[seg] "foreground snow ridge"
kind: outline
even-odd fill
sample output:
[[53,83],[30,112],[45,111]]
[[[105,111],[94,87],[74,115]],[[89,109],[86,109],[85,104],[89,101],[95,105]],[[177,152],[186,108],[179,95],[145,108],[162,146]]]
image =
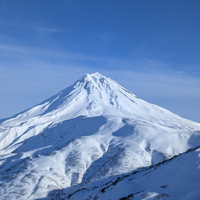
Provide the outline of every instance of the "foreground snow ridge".
[[0,121],[0,197],[5,200],[50,199],[74,199],[78,200],[93,199],[99,200],[116,199],[182,199],[189,200],[200,199],[200,153],[200,124],[182,118],[160,107],[142,100],[118,84],[113,80],[98,73],[85,75],[72,85],[54,96],[35,106],[8,119]]

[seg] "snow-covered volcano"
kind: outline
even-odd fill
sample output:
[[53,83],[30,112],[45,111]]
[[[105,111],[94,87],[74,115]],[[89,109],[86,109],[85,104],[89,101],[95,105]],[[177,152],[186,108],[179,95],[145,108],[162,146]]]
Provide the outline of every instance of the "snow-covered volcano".
[[[155,165],[200,145],[200,124],[184,119],[158,106],[145,102],[112,80],[98,73],[87,74],[71,86],[34,107],[1,122],[0,127],[0,193],[3,199],[47,199],[47,195],[56,190],[71,191],[78,190],[91,184],[100,181],[110,180],[114,177],[133,172],[145,167]],[[65,193],[63,199],[70,198],[69,194]],[[62,197],[57,197],[53,199],[58,199]]]

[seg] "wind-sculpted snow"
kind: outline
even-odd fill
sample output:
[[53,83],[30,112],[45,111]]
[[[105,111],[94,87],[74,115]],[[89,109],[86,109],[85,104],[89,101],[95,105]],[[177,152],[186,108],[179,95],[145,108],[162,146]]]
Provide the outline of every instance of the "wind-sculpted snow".
[[52,97],[34,107],[3,121],[0,125],[0,194],[2,199],[30,199],[45,198],[55,190],[72,191],[74,187],[82,187],[103,180],[107,180],[125,173],[131,173],[141,168],[157,164],[173,157],[199,145],[200,131],[200,124],[184,119],[168,111],[155,105],[148,103],[140,99],[119,85],[114,81],[99,74],[100,73],[90,74],[86,75],[69,87]]

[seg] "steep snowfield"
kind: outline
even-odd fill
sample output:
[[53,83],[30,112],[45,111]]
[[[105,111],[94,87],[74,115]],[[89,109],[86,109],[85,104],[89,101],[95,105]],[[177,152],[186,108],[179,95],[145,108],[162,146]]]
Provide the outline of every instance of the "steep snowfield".
[[[31,199],[44,198],[53,191],[60,190],[74,186],[80,187],[103,180],[111,179],[113,177],[159,163],[174,156],[200,145],[200,124],[184,119],[164,109],[152,104],[150,104],[138,98],[111,79],[103,76],[98,73],[87,74],[71,86],[52,97],[34,107],[1,122],[0,127],[0,194],[3,199]],[[140,183],[143,184],[141,178]]]

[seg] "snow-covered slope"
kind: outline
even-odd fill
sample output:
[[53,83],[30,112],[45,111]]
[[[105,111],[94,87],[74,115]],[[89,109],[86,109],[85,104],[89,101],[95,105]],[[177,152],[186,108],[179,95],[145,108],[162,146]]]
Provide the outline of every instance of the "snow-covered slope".
[[0,123],[0,191],[2,198],[9,199],[30,199],[45,198],[51,191],[60,190],[74,186],[79,187],[103,180],[111,179],[112,177],[132,172],[141,168],[157,164],[167,159],[169,159],[190,149],[200,145],[200,124],[184,119],[164,109],[152,104],[150,104],[138,98],[111,79],[97,73],[86,75],[69,87],[38,105]]
[[191,150],[178,156],[149,167],[145,167],[129,173],[102,180],[92,182],[81,187],[78,185],[72,188],[68,188],[64,190],[60,190],[52,192],[48,195],[53,199],[57,199],[56,196],[71,200],[83,199],[114,200],[130,200],[135,199],[139,200],[144,199],[158,200],[156,199],[179,200],[200,200],[200,172],[199,174],[200,166],[200,148],[199,147]]

